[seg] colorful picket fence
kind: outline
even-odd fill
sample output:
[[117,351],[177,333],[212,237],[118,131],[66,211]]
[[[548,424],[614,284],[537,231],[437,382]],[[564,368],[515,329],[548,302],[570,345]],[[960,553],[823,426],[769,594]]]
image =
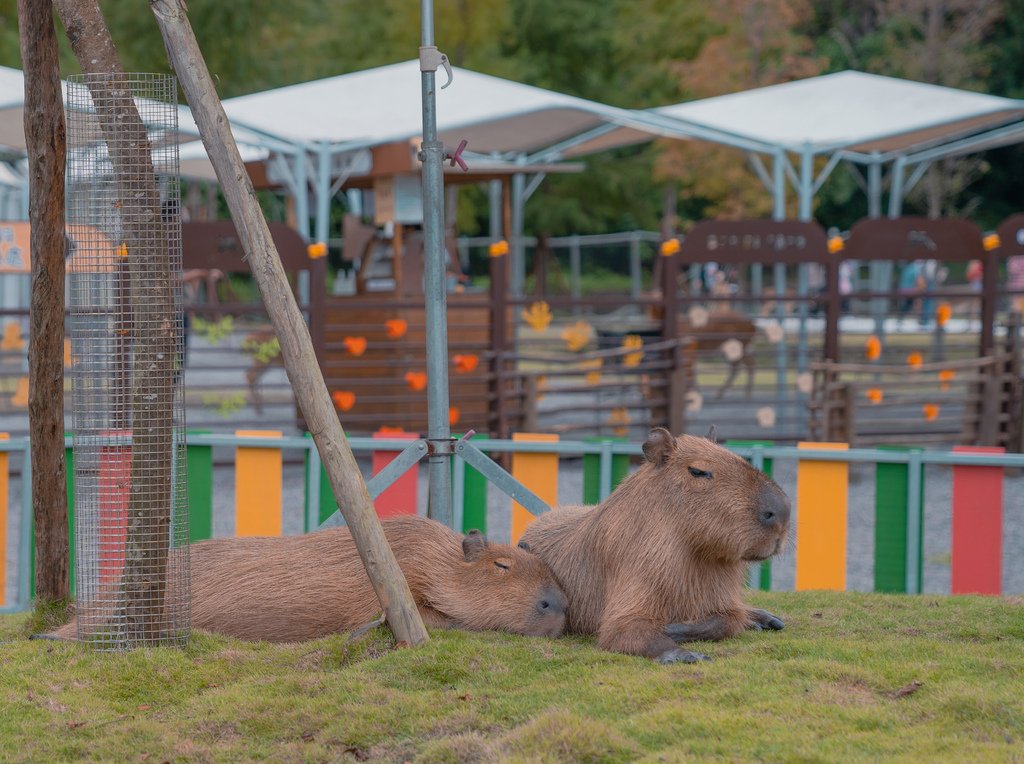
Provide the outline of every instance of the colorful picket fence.
[[[999,594],[1001,590],[1004,467],[1024,468],[1024,455],[1007,455],[1000,449],[958,448],[944,454],[914,448],[850,449],[843,443],[801,443],[795,448],[776,446],[768,441],[730,441],[726,445],[771,475],[775,459],[796,459],[795,589],[846,589],[849,463],[873,462],[875,466],[875,591],[916,593],[922,590],[924,470],[926,464],[952,465],[951,593]],[[214,447],[234,448],[237,535],[279,535],[282,531],[282,469],[285,450],[301,450],[305,456],[305,530],[315,530],[336,512],[337,506],[311,438],[284,438],[280,432],[240,431],[232,435],[189,433],[187,451],[190,539],[196,541],[212,537]],[[606,497],[629,472],[631,460],[640,456],[640,446],[615,439],[594,439],[582,442],[559,441],[556,436],[523,433],[506,442],[478,437],[474,440],[482,450],[511,453],[512,476],[549,504],[557,502],[560,457],[583,455],[583,503],[595,503]],[[15,603],[6,602],[7,540],[11,451],[22,451],[28,461],[27,440],[12,441],[0,433],[0,608],[7,610],[28,603],[32,586],[21,586]],[[487,530],[487,481],[475,470],[455,459],[457,510],[460,530]],[[411,469],[378,495],[374,505],[382,516],[416,512],[420,502],[417,470]],[[355,451],[370,453],[374,475],[388,465],[416,436],[387,432],[371,438],[351,439]],[[534,516],[513,502],[510,534],[514,542]],[[763,563],[752,570],[752,585],[771,589],[771,564]],[[30,562],[20,568],[31,578],[31,549],[23,531],[18,559]],[[73,510],[73,452],[67,448],[70,514]],[[30,499],[23,496],[22,528],[30,527]],[[123,473],[123,459],[111,454],[109,471]]]

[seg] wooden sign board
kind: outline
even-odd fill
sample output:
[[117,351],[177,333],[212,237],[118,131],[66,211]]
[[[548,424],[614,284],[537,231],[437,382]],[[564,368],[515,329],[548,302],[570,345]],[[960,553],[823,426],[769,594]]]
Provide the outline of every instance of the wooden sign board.
[[1000,224],[997,230],[1000,241],[1000,254],[1008,256],[1024,256],[1024,213],[1018,213],[1010,216]]
[[894,219],[862,219],[853,226],[846,248],[845,257],[858,260],[889,260],[904,261],[922,259],[931,259],[943,261],[964,261],[984,258],[981,230],[973,223],[962,219],[930,219],[922,217],[905,217]]
[[788,263],[821,261],[828,258],[826,234],[821,226],[813,222],[756,220],[721,221],[711,220],[698,223],[685,238],[681,246],[683,262],[761,263],[778,262]]
[[404,224],[423,224],[423,208],[421,182],[419,175],[401,174],[374,180],[374,211],[375,223],[379,225],[389,222]]

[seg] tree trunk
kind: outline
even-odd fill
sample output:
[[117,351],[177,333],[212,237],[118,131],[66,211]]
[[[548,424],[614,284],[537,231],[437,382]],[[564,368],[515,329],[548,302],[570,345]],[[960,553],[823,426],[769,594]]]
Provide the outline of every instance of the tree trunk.
[[81,70],[87,75],[107,75],[88,82],[99,123],[107,145],[117,187],[129,270],[133,350],[131,404],[132,449],[128,514],[121,592],[126,642],[158,640],[163,614],[172,499],[171,472],[173,432],[173,370],[176,324],[173,283],[166,235],[148,137],[108,29],[96,0],[56,0],[57,10]]
[[249,262],[281,346],[284,363],[299,406],[315,442],[341,510],[347,522],[369,578],[397,639],[414,646],[429,639],[408,587],[376,515],[366,487],[329,396],[307,328],[290,289],[279,256],[255,196],[254,188],[237,150],[229,124],[190,25],[183,0],[150,0],[173,67],[181,84],[218,177]]
[[64,189],[65,135],[56,34],[49,0],[18,0],[19,34],[25,81],[24,122],[29,171],[29,213],[31,229],[31,285],[29,377],[29,411],[34,529],[36,598],[41,604],[69,599],[69,537],[65,473],[63,348],[64,342],[64,286],[65,280]]

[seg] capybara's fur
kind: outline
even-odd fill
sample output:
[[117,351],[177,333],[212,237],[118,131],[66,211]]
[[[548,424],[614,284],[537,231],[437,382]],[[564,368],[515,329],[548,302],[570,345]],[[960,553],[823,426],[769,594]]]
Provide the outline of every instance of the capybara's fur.
[[[336,528],[298,536],[223,538],[195,543],[191,548],[192,627],[243,639],[282,642],[302,641],[357,628],[375,619],[382,611],[348,529]],[[411,516],[384,520],[382,525],[426,625],[474,630],[500,630],[536,636],[559,636],[565,627],[566,599],[548,569],[538,557],[520,548],[490,543],[476,531],[463,537],[438,522]],[[52,634],[53,638],[75,639],[76,625],[73,621]]]
[[726,638],[750,627],[781,628],[781,622],[770,614],[746,607],[740,596],[749,564],[778,554],[787,536],[791,502],[774,481],[710,439],[685,435],[675,438],[665,429],[655,428],[643,446],[646,462],[597,507],[557,507],[528,526],[520,542],[548,564],[569,599],[568,632],[597,635],[598,644],[606,649],[667,660],[680,660],[674,641]]

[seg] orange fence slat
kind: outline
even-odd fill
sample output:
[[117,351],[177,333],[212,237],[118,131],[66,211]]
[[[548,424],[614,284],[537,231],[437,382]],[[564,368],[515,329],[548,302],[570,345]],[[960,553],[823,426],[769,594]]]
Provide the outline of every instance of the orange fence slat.
[[[558,453],[514,453],[512,457],[512,476],[549,505],[553,506],[557,503],[558,485]],[[516,544],[527,526],[536,517],[517,502],[512,502],[511,543]],[[552,434],[514,433],[511,440],[521,442],[557,442],[560,436]]]
[[[236,536],[280,536],[282,532],[282,450],[278,448],[250,447],[241,446],[236,449],[236,487],[235,492]],[[280,438],[283,434],[278,431],[245,430],[235,432],[238,437],[253,437]]]
[[[846,588],[847,514],[848,510],[848,462],[799,460],[797,470],[796,576],[795,585],[797,590],[819,589],[842,590]],[[848,450],[848,444],[801,442],[797,448],[821,450]]]

